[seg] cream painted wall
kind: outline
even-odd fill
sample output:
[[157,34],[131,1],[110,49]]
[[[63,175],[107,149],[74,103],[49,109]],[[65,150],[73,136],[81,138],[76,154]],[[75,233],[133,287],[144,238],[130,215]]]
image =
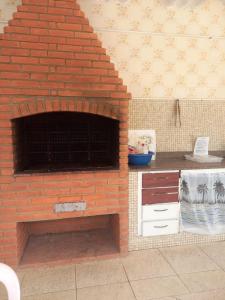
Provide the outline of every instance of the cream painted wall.
[[[225,150],[225,101],[225,1],[219,0],[206,0],[192,8],[173,5],[166,5],[167,0],[77,0],[98,35],[124,81],[133,96],[130,107],[130,128],[155,128],[157,133],[158,151],[174,151],[191,150],[196,136],[201,135],[209,135],[211,142],[209,147],[213,150]],[[18,4],[20,0],[0,0],[0,26],[5,25]],[[175,98],[181,98],[182,127],[175,127],[174,102]]]
[[21,3],[21,0],[0,0],[0,32],[2,32],[5,25],[6,27],[8,20],[10,20],[12,16],[12,13],[16,11],[16,7]]

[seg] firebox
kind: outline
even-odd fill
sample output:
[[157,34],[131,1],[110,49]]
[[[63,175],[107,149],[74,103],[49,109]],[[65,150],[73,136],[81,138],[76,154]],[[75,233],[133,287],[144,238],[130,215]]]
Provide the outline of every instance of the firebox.
[[43,113],[25,117],[18,118],[13,120],[14,136],[14,146],[15,168],[16,173],[48,172],[61,171],[86,170],[109,169],[117,169],[119,166],[119,121],[101,116],[88,113],[68,112],[51,112],[49,113]]

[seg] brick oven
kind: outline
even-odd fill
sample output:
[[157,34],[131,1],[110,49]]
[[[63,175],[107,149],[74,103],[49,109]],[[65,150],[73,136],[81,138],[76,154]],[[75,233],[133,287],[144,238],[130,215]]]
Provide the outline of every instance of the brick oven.
[[79,260],[99,256],[109,256],[127,251],[128,235],[128,177],[127,154],[128,112],[128,101],[130,97],[123,83],[84,14],[75,0],[22,0],[22,5],[17,7],[17,11],[0,37],[0,134],[1,138],[0,149],[0,261],[13,265],[50,263]]

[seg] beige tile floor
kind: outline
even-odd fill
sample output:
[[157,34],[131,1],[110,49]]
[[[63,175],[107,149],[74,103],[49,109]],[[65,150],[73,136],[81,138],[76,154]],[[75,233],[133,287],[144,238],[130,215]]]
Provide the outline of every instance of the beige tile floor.
[[[22,300],[157,300],[225,300],[225,242],[218,242],[203,245],[181,246],[130,252],[127,257],[108,260],[96,261],[74,265],[29,269],[17,270],[21,284],[22,294]],[[0,300],[7,300],[6,292],[3,286],[0,284]]]

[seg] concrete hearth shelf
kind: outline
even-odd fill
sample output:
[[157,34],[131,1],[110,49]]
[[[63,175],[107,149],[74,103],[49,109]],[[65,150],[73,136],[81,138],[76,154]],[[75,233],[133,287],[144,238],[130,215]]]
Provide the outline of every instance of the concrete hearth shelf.
[[118,227],[118,215],[114,214],[115,215],[103,215],[87,217],[75,218],[56,220],[50,220],[18,223],[18,235],[26,234],[26,243],[20,261],[20,266],[48,264],[76,262],[103,256],[108,257],[119,253],[119,248],[118,241],[116,237],[116,231]]
[[30,265],[46,263],[68,262],[85,259],[96,258],[96,257],[112,255],[118,253],[118,249],[117,249],[113,240],[112,236],[107,229],[98,229],[82,232],[74,232],[60,233],[48,234],[37,236],[32,236],[30,237],[23,255],[20,265]]

